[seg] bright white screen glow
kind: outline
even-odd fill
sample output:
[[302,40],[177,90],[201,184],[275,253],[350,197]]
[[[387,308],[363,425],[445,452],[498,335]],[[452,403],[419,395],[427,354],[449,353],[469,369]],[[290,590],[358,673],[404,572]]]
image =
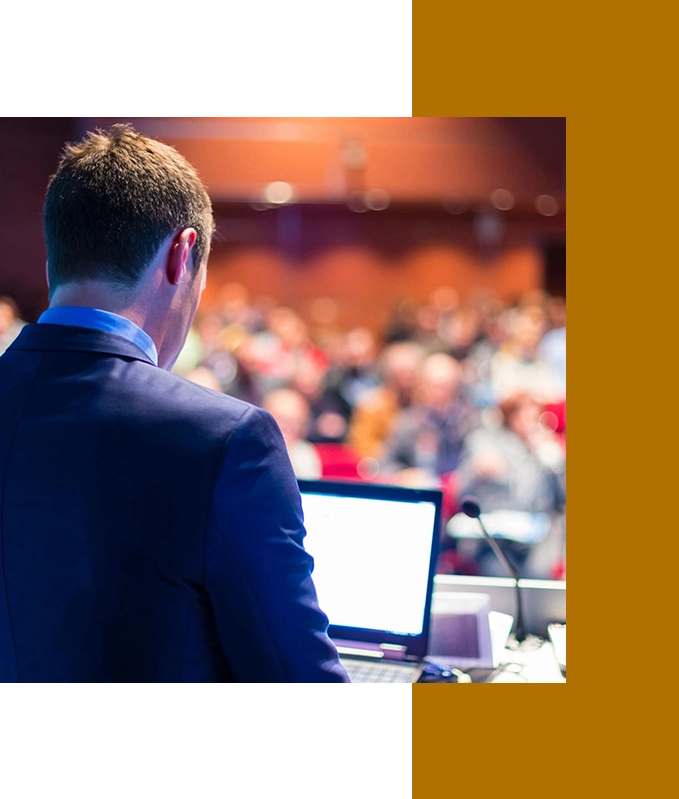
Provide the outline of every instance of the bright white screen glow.
[[411,503],[388,500],[302,493],[306,531],[305,548],[315,560],[313,577],[321,607],[333,625],[363,628],[415,635],[422,633],[436,507],[430,502]]

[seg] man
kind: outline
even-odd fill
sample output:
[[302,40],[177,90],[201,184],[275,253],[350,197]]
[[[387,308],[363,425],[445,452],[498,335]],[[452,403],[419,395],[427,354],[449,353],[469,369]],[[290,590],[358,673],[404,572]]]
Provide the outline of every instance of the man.
[[301,546],[304,533],[300,496],[280,432],[268,412],[193,384],[169,372],[185,340],[204,286],[213,221],[209,197],[193,169],[173,148],[136,134],[129,126],[114,126],[109,133],[89,134],[80,144],[67,146],[47,192],[44,213],[50,306],[35,325],[28,325],[0,360],[0,680],[40,682],[349,681],[327,634],[327,619],[319,609],[311,575],[313,562]]
[[302,479],[318,479],[322,477],[322,461],[314,445],[309,442],[306,438],[310,420],[310,407],[304,396],[298,391],[288,388],[279,388],[272,391],[266,396],[263,402],[263,407],[273,416],[280,428],[296,477]]
[[475,424],[473,409],[464,392],[461,367],[457,361],[445,353],[433,353],[422,360],[412,404],[401,411],[394,424],[392,433],[387,443],[385,461],[387,468],[393,470],[414,470],[434,481],[455,471],[458,467],[464,439]]

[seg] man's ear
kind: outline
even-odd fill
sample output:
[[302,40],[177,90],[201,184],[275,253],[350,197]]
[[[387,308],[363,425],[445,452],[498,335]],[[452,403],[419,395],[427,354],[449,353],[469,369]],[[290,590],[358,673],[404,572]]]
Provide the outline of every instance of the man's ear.
[[191,252],[197,240],[197,234],[194,228],[184,228],[175,237],[172,242],[168,256],[166,274],[171,285],[178,285],[181,281],[187,271],[191,269]]

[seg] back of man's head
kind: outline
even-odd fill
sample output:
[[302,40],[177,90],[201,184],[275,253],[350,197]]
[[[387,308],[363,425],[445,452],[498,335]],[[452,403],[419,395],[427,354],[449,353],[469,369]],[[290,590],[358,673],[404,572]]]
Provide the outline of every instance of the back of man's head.
[[196,271],[208,256],[214,224],[210,199],[194,168],[172,147],[136,133],[130,125],[114,125],[109,131],[90,133],[79,143],[66,145],[56,173],[50,180],[44,207],[44,227],[47,250],[50,290],[72,281],[95,280],[108,282],[120,288],[132,287],[136,284],[166,238],[177,230],[190,227],[196,230],[197,238],[193,253],[193,266]]

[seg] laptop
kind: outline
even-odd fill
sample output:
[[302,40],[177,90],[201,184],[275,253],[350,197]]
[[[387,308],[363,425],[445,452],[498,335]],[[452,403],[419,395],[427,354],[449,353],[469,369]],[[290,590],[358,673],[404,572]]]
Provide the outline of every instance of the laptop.
[[313,577],[320,605],[329,618],[329,631],[352,682],[416,682],[422,674],[427,653],[433,586],[441,529],[442,492],[431,489],[417,489],[365,483],[318,480],[299,480],[306,531],[305,548],[314,559]]

